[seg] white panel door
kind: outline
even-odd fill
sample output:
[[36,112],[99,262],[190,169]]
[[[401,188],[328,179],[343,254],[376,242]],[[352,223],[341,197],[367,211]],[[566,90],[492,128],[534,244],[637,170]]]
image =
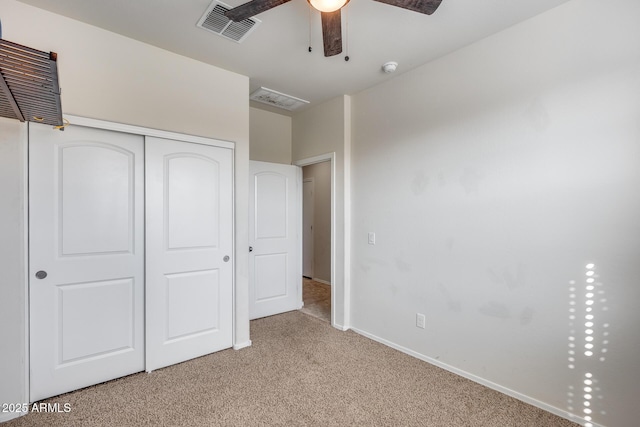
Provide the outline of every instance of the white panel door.
[[144,188],[143,137],[76,126],[68,126],[64,132],[52,130],[51,126],[30,124],[29,134],[30,320],[30,399],[34,401],[144,370],[143,302],[144,292]]
[[146,137],[146,246],[147,250],[146,283],[146,370],[149,371],[231,347],[232,343],[233,264],[233,238],[232,149]]
[[250,238],[249,295],[250,299],[249,310],[250,320],[302,308],[300,244],[301,212],[299,198],[302,176],[301,168],[289,165],[250,161]]

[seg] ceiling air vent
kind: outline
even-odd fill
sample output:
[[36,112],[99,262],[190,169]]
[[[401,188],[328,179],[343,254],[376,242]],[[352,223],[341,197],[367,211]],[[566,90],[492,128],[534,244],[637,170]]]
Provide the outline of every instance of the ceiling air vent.
[[291,111],[310,103],[308,101],[288,95],[263,87],[262,87],[250,94],[250,99],[259,102],[281,108]]
[[234,22],[228,19],[224,14],[232,7],[217,1],[213,1],[201,18],[197,25],[199,27],[212,32],[223,37],[234,41],[240,43],[256,28],[261,21],[255,18],[246,19],[240,22]]

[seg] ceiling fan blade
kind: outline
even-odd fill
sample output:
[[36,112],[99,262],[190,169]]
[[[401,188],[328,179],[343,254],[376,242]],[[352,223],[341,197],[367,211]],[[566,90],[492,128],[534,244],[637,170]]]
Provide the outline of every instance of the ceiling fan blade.
[[341,23],[341,9],[333,12],[321,12],[322,30],[323,34],[324,54],[325,57],[335,56],[342,52]]
[[438,8],[443,0],[374,0],[376,1],[395,6],[407,9],[413,11],[429,15],[433,14]]
[[224,14],[227,18],[235,22],[239,22],[254,16],[258,14],[290,1],[292,0],[252,0],[228,11]]

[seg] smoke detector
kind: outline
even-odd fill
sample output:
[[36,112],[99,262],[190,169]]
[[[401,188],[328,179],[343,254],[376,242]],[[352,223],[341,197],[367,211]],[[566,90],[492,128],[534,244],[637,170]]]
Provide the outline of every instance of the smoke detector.
[[259,102],[281,108],[291,111],[310,103],[308,101],[278,92],[274,90],[263,87],[262,86],[250,95],[250,99]]
[[382,70],[387,74],[395,72],[398,65],[398,63],[393,61],[389,61],[391,62],[386,62],[386,63],[382,65]]

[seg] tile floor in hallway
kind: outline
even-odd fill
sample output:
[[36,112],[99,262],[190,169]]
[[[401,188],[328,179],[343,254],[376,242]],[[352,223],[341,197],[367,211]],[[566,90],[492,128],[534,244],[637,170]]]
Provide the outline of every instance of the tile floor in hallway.
[[302,312],[329,322],[331,321],[331,286],[327,284],[321,283],[307,278],[303,278],[303,298],[304,306],[301,310]]

